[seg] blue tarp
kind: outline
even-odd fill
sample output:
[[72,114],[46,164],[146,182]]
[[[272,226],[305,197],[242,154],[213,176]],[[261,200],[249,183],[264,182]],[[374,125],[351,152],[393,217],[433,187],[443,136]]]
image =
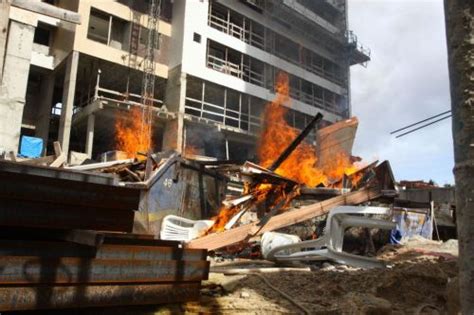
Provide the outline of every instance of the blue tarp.
[[26,136],[22,136],[19,155],[22,157],[31,158],[36,158],[41,157],[43,149],[43,140],[40,138]]
[[431,218],[429,214],[415,213],[409,211],[409,209],[403,209],[403,212],[393,214],[393,219],[396,223],[396,228],[391,231],[390,238],[390,243],[395,244],[400,244],[400,241],[402,238],[411,237],[415,235],[419,235],[427,239],[432,239],[433,223]]

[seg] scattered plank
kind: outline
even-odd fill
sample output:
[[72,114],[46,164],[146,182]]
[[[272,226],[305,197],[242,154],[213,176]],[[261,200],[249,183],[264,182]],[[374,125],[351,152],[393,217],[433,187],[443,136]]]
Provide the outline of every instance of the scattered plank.
[[303,272],[312,272],[310,267],[281,267],[247,268],[244,267],[240,268],[227,268],[215,267],[211,267],[210,272],[213,273],[221,273],[225,275],[251,274],[260,273],[269,273],[294,271]]
[[41,158],[28,159],[21,161],[17,161],[18,163],[32,165],[45,165],[45,166],[49,165],[55,161],[56,157],[55,155],[48,155],[50,156],[39,157]]
[[55,141],[53,144],[54,148],[54,150],[56,158],[57,158],[63,153],[60,142],[59,141]]
[[186,246],[189,248],[201,248],[213,250],[234,244],[243,241],[252,236],[260,235],[267,231],[271,231],[298,223],[320,216],[327,214],[333,208],[342,205],[353,205],[362,203],[377,198],[381,196],[381,191],[377,188],[364,188],[364,189],[339,196],[317,203],[294,210],[283,213],[270,218],[266,224],[260,227],[258,226],[259,222],[252,223],[219,233],[211,234],[189,242]]
[[66,154],[64,153],[62,153],[48,166],[53,167],[59,167],[63,166],[63,165],[67,160]]

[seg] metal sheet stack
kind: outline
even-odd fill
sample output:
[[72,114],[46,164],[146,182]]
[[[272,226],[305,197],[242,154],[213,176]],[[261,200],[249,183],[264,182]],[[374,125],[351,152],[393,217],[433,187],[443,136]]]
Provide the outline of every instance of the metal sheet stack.
[[201,281],[207,279],[209,270],[206,250],[184,249],[176,242],[155,240],[152,235],[131,234],[134,214],[139,202],[139,190],[116,186],[113,176],[75,172],[51,168],[27,166],[8,162],[0,162],[0,311],[55,309],[172,303],[195,300],[199,298]]

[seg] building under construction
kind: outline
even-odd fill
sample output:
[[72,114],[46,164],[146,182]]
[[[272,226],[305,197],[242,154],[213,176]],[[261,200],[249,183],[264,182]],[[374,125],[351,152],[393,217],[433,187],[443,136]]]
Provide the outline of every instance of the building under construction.
[[256,138],[261,126],[261,115],[266,103],[275,98],[275,79],[280,71],[289,75],[291,106],[287,118],[289,125],[302,129],[317,112],[324,113],[325,124],[348,118],[351,113],[349,79],[349,67],[355,64],[365,64],[370,58],[370,52],[362,47],[347,26],[347,3],[343,0],[308,1],[304,0],[261,1],[207,1],[181,0],[129,1],[47,0],[49,10],[59,10],[70,19],[63,20],[52,16],[48,10],[32,11],[28,1],[3,1],[1,13],[0,55],[2,62],[2,87],[0,99],[2,150],[18,152],[22,135],[40,137],[51,152],[53,141],[59,140],[64,151],[84,152],[90,157],[115,149],[115,128],[117,117],[124,116],[135,107],[151,105],[149,116],[152,122],[153,146],[154,151],[172,148],[182,152],[189,148],[195,154],[212,157],[242,160],[254,158]]
[[[0,0],[0,312],[61,310],[66,314],[224,313],[293,314],[386,314],[459,313],[459,300],[469,298],[466,237],[459,242],[452,237],[468,235],[465,198],[468,165],[461,163],[454,169],[462,180],[459,190],[421,181],[396,181],[389,161],[366,161],[351,154],[358,124],[358,117],[351,117],[350,88],[350,66],[369,62],[370,54],[347,27],[347,0]],[[456,3],[450,10],[457,13],[454,25],[464,25],[469,10]],[[465,67],[454,69],[453,96],[470,88],[458,88],[456,78],[464,76]],[[459,27],[449,48],[465,49],[458,39]]]

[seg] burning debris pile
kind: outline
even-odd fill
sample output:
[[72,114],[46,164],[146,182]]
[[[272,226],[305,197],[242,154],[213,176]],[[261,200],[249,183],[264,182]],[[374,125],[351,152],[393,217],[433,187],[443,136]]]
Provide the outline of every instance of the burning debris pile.
[[[170,189],[174,183],[181,188],[199,186],[194,195],[199,194],[199,200],[195,203],[189,200],[190,190],[181,192],[159,191],[183,200],[172,214],[199,219],[209,219],[211,224],[204,224],[198,233],[193,232],[194,241],[187,239],[189,248],[204,248],[212,250],[247,241],[251,237],[326,215],[333,208],[340,205],[354,205],[364,203],[391,193],[393,198],[395,187],[389,164],[385,162],[377,166],[377,162],[364,165],[359,158],[350,156],[358,122],[355,117],[317,130],[311,138],[316,139],[316,145],[308,140],[308,135],[315,131],[315,127],[323,118],[319,112],[302,131],[290,126],[285,119],[290,104],[288,76],[280,73],[276,87],[276,99],[268,103],[263,114],[263,127],[258,146],[258,164],[248,161],[241,165],[232,164],[228,161],[201,160],[194,155],[197,149],[189,145],[183,157],[174,152],[151,153],[150,128],[144,124],[143,113],[139,109],[133,112],[130,120],[125,121],[119,118],[116,123],[116,138],[117,148],[126,153],[130,159],[75,167],[80,170],[89,170],[116,175],[123,185],[149,189],[174,161],[195,170],[198,176],[185,175],[187,182],[182,187],[177,178],[183,173],[177,168],[169,175],[173,178],[171,182],[166,179],[161,183]],[[141,206],[146,209],[145,217],[140,224],[146,232],[156,235],[160,233],[158,222],[164,221],[164,214],[152,206],[157,198],[166,204],[166,196],[154,196]],[[226,198],[209,199],[210,185],[204,188],[203,173],[215,178],[226,179],[219,185],[224,187]],[[216,189],[212,194],[219,196],[221,189]],[[230,185],[234,185],[233,192],[225,188]],[[191,208],[200,207],[200,214]],[[158,203],[157,208],[163,207]]]
[[[204,237],[190,242],[188,246],[216,249],[246,240],[250,237],[297,223],[318,216],[324,215],[334,206],[342,204],[358,204],[381,196],[381,189],[391,190],[395,188],[388,161],[377,167],[377,161],[364,166],[358,158],[351,157],[350,153],[357,123],[355,118],[337,123],[329,127],[318,130],[319,152],[330,151],[330,157],[323,153],[320,160],[316,146],[304,140],[323,116],[318,113],[301,133],[286,122],[285,117],[289,104],[288,78],[281,73],[276,88],[276,99],[267,105],[264,114],[264,125],[258,148],[259,165],[249,162],[239,167],[226,165],[212,166],[217,170],[242,184],[242,195],[232,196],[224,201],[217,216],[213,217],[214,223],[205,233]],[[303,203],[312,203],[307,208],[291,209]],[[355,197],[352,203],[342,197]],[[334,205],[324,202],[335,201]]]
[[[277,174],[309,187],[315,187],[319,185],[327,186],[340,180],[345,175],[349,175],[355,172],[358,168],[357,164],[352,163],[351,158],[348,153],[343,150],[340,143],[336,142],[330,144],[332,151],[335,152],[330,161],[319,162],[315,146],[298,139],[298,130],[288,125],[285,119],[288,110],[289,102],[289,87],[288,78],[285,74],[280,73],[277,81],[276,90],[277,96],[275,100],[267,105],[264,114],[264,128],[259,142],[258,151],[260,165],[274,171]],[[302,134],[304,138],[313,128],[316,122],[323,117],[318,115],[319,119],[313,123],[310,123],[303,132],[308,131]],[[286,155],[282,149],[284,148],[294,148]]]

